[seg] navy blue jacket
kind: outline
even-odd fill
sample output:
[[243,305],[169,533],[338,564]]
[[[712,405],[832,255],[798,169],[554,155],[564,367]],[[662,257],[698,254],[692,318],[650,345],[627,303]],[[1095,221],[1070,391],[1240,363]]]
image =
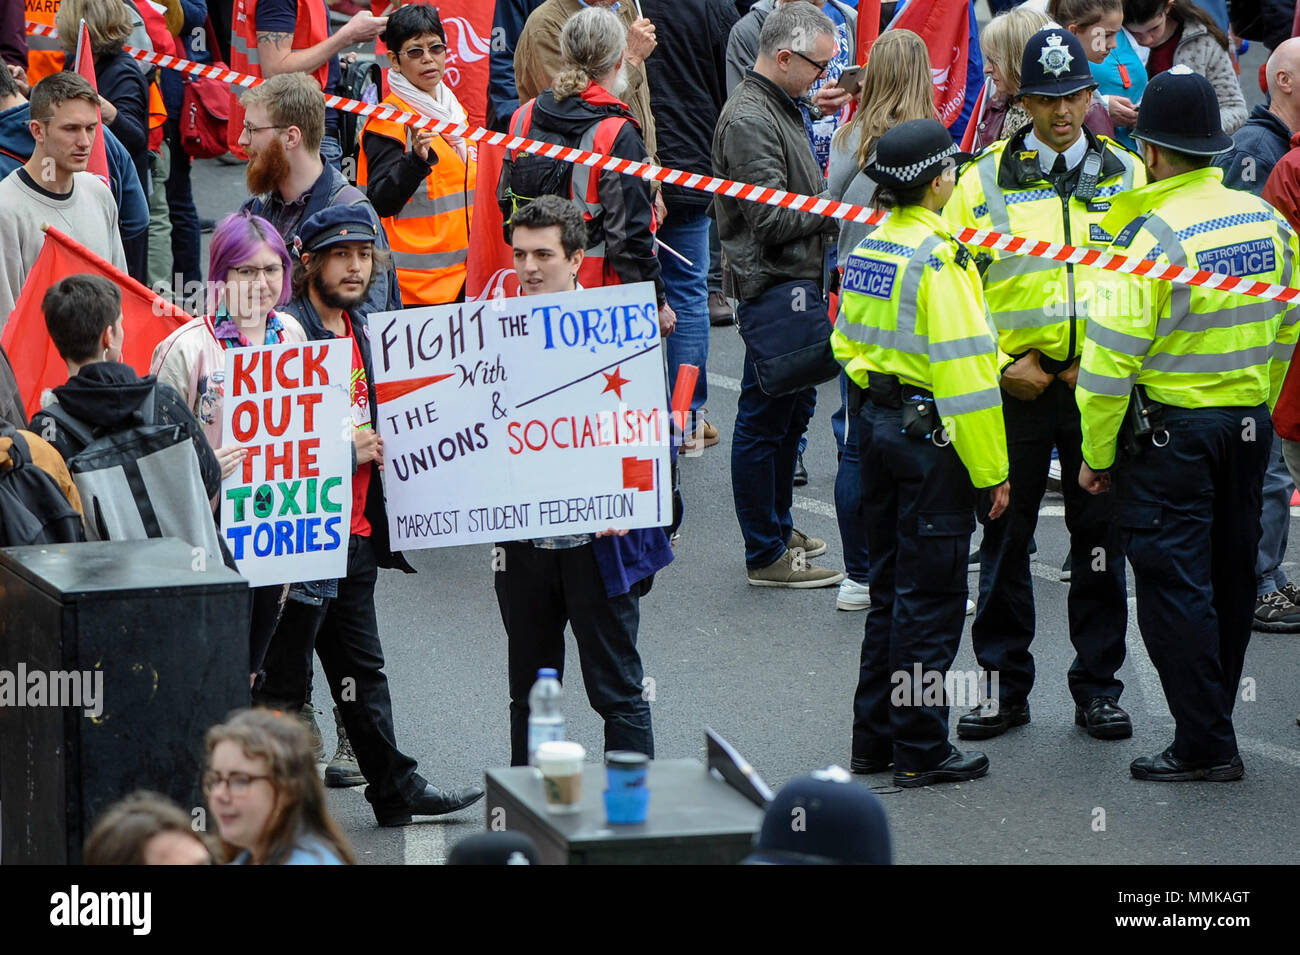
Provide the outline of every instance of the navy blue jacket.
[[[371,527],[370,537],[377,565],[382,568],[399,569],[407,573],[416,572],[400,553],[391,550],[389,526],[382,482],[376,470],[370,482],[364,510]],[[365,313],[349,312],[349,317],[368,381],[368,401],[373,414],[377,414],[378,406],[374,370]],[[304,296],[292,300],[281,309],[299,320],[309,340],[331,340],[337,337],[327,329],[308,298]]]
[[1233,146],[1227,153],[1214,157],[1213,164],[1224,170],[1223,184],[1227,187],[1260,195],[1275,165],[1288,150],[1292,131],[1264,105],[1256,105],[1245,124],[1233,135]]
[[[130,154],[111,132],[104,128],[105,146],[110,175],[110,188],[119,211],[119,232],[124,241],[137,238],[146,231],[149,223],[148,203]],[[24,103],[0,113],[0,178],[6,176],[28,160],[36,147],[29,129],[30,112],[28,104]]]
[[490,61],[487,115],[487,125],[494,130],[507,132],[514,112],[520,105],[514,72],[514,60],[515,48],[529,16],[545,0],[496,0]]

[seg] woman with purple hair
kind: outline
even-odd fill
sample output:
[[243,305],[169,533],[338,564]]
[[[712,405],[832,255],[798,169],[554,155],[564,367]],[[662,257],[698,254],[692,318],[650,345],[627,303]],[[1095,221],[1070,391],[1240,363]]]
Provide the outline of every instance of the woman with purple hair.
[[[223,479],[231,475],[244,459],[246,450],[234,444],[225,445],[222,434],[222,402],[226,389],[224,352],[232,348],[307,341],[307,336],[294,317],[274,311],[290,299],[291,288],[288,279],[291,263],[283,238],[267,220],[241,212],[226,217],[214,230],[210,248],[207,314],[176,329],[154,349],[149,372],[183,396],[199,421],[220,465]],[[252,630],[250,636],[250,671],[255,678],[277,624],[287,586],[276,585],[252,589]]]

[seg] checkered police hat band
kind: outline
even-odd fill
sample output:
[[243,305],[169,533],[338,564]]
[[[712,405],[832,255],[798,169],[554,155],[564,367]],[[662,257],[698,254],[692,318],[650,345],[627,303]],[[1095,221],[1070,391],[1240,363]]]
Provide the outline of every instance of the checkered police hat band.
[[945,150],[917,162],[901,167],[894,167],[883,165],[877,162],[875,167],[876,171],[903,182],[910,182],[935,163],[954,155],[960,151],[960,147],[954,141]]

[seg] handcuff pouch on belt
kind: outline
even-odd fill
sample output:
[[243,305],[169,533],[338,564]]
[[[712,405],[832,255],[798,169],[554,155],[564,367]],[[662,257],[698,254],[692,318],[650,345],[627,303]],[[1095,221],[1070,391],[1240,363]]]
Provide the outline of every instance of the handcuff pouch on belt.
[[1146,441],[1157,447],[1163,447],[1168,444],[1170,437],[1165,424],[1164,405],[1150,400],[1143,386],[1135,384],[1120,432],[1120,443],[1124,452],[1131,456],[1137,455]]
[[941,421],[933,394],[916,386],[902,384],[896,376],[871,372],[866,396],[878,407],[902,411],[901,431],[909,437],[920,440],[930,440],[938,447],[943,447],[951,442]]

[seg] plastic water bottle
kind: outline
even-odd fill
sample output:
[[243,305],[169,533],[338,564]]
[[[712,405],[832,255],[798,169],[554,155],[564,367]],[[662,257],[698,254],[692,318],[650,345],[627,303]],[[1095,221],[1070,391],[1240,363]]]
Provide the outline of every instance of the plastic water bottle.
[[528,745],[529,765],[536,767],[536,750],[541,743],[551,741],[561,741],[565,739],[565,721],[560,706],[563,693],[556,668],[543,668],[538,671],[538,678],[529,694]]

